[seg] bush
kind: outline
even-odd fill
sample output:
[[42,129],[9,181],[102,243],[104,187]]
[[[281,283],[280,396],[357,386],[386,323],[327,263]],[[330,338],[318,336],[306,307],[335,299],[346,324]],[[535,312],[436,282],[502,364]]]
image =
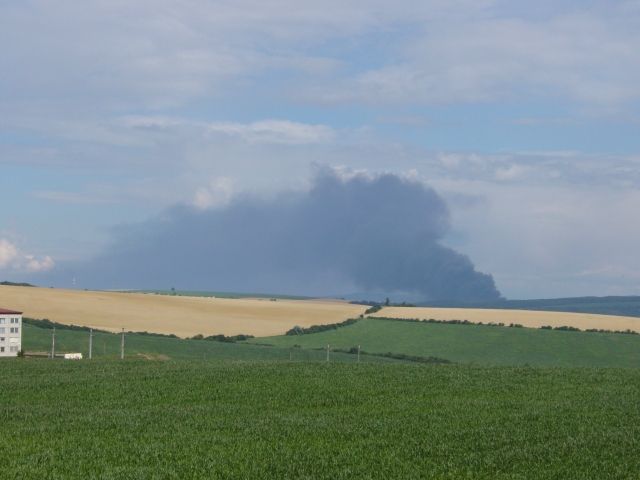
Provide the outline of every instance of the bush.
[[365,310],[364,314],[366,314],[366,315],[375,313],[381,310],[383,306],[379,305],[375,305]]
[[575,327],[569,326],[562,326],[558,327],[555,327],[554,330],[567,331],[581,331],[580,329]]

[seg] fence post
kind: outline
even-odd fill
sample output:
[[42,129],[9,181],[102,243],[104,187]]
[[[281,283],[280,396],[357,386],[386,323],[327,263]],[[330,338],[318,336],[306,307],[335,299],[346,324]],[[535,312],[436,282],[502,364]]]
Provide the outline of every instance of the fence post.
[[328,343],[327,348],[326,357],[326,361],[329,362],[329,354],[330,350],[330,346]]
[[357,363],[361,362],[360,361],[360,352],[361,348],[359,344],[358,346],[357,351]]
[[124,355],[125,339],[125,333],[124,328],[122,328],[121,341],[121,351],[120,358],[123,359],[124,359]]
[[51,358],[54,359],[55,357],[55,326],[53,327],[52,336],[51,354]]
[[93,341],[93,331],[94,330],[90,329],[89,340],[89,352],[88,356],[90,361],[92,359]]

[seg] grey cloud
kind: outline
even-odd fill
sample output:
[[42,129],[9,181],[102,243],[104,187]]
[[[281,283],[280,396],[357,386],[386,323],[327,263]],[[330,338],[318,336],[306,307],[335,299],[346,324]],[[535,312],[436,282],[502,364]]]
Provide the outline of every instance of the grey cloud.
[[270,198],[238,197],[226,207],[204,211],[182,206],[171,208],[162,218],[120,229],[114,244],[102,255],[89,263],[64,268],[65,277],[76,276],[82,286],[109,288],[169,287],[320,294],[333,294],[353,288],[369,291],[398,292],[417,295],[424,299],[480,300],[498,298],[499,294],[490,275],[477,272],[469,259],[439,242],[449,229],[449,215],[446,205],[436,192],[420,183],[389,174],[372,177],[357,175],[342,180],[334,171],[325,170],[318,174],[309,191],[283,193]]

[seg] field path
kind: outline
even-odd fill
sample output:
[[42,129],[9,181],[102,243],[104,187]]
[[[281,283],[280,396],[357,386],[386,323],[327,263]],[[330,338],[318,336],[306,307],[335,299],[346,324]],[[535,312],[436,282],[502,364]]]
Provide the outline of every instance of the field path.
[[237,299],[173,296],[135,293],[72,290],[26,287],[0,286],[0,307],[24,311],[24,316],[39,319],[46,318],[60,323],[87,326],[116,332],[124,328],[129,331],[144,331],[177,335],[181,337],[188,337],[198,334],[210,335],[215,334],[233,335],[242,333],[257,336],[279,335],[296,325],[305,326],[338,322],[360,315],[366,307],[340,302],[331,302],[320,300],[301,300]]
[[536,328],[549,325],[554,327],[565,326],[570,326],[582,329],[630,330],[640,332],[640,318],[634,317],[579,313],[497,309],[410,307],[384,307],[383,309],[371,316],[378,317],[401,318],[409,319],[466,320],[476,323],[489,323],[520,324],[526,327]]

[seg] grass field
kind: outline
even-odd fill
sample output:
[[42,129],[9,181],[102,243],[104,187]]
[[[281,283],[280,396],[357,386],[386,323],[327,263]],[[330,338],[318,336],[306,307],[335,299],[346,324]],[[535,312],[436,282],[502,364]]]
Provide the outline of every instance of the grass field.
[[367,307],[340,302],[312,300],[227,299],[112,292],[83,291],[25,287],[0,286],[0,307],[23,311],[26,317],[45,318],[61,323],[88,326],[117,332],[122,328],[133,331],[145,331],[189,337],[199,334],[210,335],[217,334],[234,335],[238,334],[265,335],[281,334],[296,325],[305,326],[316,324],[338,322],[350,317],[357,316]]
[[508,324],[513,323],[535,328],[547,325],[556,327],[561,326],[570,326],[582,329],[599,329],[623,331],[629,329],[640,333],[640,318],[610,315],[603,315],[584,313],[537,311],[498,309],[466,308],[403,307],[385,307],[374,316],[411,319],[464,320],[487,323],[491,322]]
[[489,365],[599,366],[604,367],[640,367],[640,335],[594,333],[471,325],[456,325],[368,318],[351,325],[320,333],[252,339],[248,342],[268,343],[281,347],[299,345],[305,348],[321,347],[329,344],[334,348],[347,349],[355,345],[361,345],[362,350],[374,353],[390,352],[421,356],[436,356],[458,363],[473,363]]
[[639,370],[549,369],[525,368],[346,364],[110,361],[104,362],[54,362],[47,360],[9,360],[1,363],[0,390],[2,394],[0,449],[3,453],[2,479],[153,479],[269,478],[346,479],[360,478],[613,479],[633,479],[640,471],[639,443],[640,433],[640,374]]
[[[212,360],[273,361],[326,361],[326,352],[310,349],[302,349],[283,347],[272,347],[238,343],[226,343],[215,341],[179,339],[137,334],[125,334],[125,350],[126,358],[136,358],[158,360],[181,359]],[[89,332],[56,329],[56,352],[61,353],[81,352],[86,359],[88,355]],[[23,324],[23,349],[29,352],[50,352],[52,330]],[[121,337],[116,334],[94,332],[93,347],[93,358],[98,360],[119,358]],[[338,352],[330,352],[330,362],[342,362],[355,363],[358,358],[354,355]],[[395,362],[393,359],[369,355],[361,355],[360,362]]]

